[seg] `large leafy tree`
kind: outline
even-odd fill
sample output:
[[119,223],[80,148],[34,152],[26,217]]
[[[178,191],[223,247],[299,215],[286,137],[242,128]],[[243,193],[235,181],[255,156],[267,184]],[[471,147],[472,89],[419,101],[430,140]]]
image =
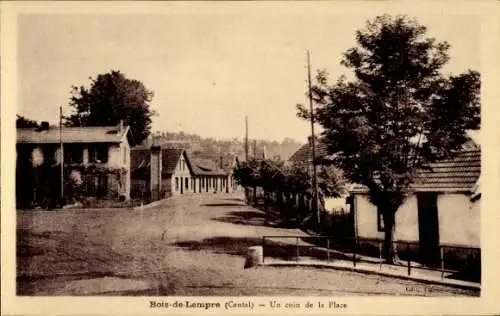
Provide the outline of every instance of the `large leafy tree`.
[[79,87],[73,86],[69,105],[73,108],[74,113],[64,119],[67,126],[109,126],[118,124],[122,119],[126,125],[130,126],[135,142],[139,143],[145,139],[150,133],[152,118],[154,113],[150,108],[150,103],[153,96],[153,92],[147,89],[142,82],[134,79],[128,79],[122,72],[113,70],[107,73],[98,75],[96,79],[90,77],[91,83],[89,88],[82,86]]
[[[349,49],[344,53],[341,64],[354,72],[354,79],[349,81],[342,75],[332,86],[328,82],[328,73],[324,70],[318,72],[312,91],[315,108],[313,117],[324,129],[323,135],[327,141],[333,164],[342,169],[345,179],[368,187],[370,200],[382,211],[385,229],[384,253],[387,261],[392,262],[396,259],[394,244],[395,214],[409,192],[415,173],[432,161],[450,156],[467,141],[466,130],[480,127],[480,76],[478,72],[469,70],[457,75],[444,76],[441,69],[449,60],[448,50],[451,46],[446,42],[440,42],[426,35],[426,28],[410,17],[384,15],[367,22],[365,28],[356,32],[357,46]],[[309,120],[311,114],[304,106],[298,105],[298,116]]]

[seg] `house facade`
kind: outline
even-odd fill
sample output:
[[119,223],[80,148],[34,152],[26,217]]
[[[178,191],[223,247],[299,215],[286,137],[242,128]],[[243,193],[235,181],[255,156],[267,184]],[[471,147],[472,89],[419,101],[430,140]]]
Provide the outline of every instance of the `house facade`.
[[164,185],[173,195],[186,194],[196,192],[195,178],[192,166],[185,150],[183,149],[175,149],[167,148],[162,150],[163,158],[163,181]]
[[225,170],[218,168],[214,162],[198,159],[192,159],[184,149],[180,148],[162,148],[158,146],[153,146],[149,148],[138,148],[132,150],[132,186],[133,196],[138,198],[145,197],[155,200],[165,198],[174,195],[181,195],[199,193],[227,193],[231,191],[235,184],[229,177],[230,176]]
[[[442,245],[451,245],[475,248],[480,248],[480,200],[479,181],[481,170],[481,149],[478,146],[464,149],[452,158],[430,164],[430,169],[420,171],[411,187],[411,193],[396,212],[395,239],[402,241],[417,242],[421,248],[436,248]],[[355,230],[356,237],[367,238],[384,239],[383,217],[381,213],[369,200],[366,188],[356,185],[352,190]]]
[[130,196],[130,149],[133,141],[129,128],[121,123],[117,126],[101,127],[65,127],[61,130],[43,123],[42,128],[23,128],[17,129],[16,159],[16,197],[18,205],[24,206],[45,204],[61,198],[61,162],[63,163],[63,176],[65,184],[62,189],[66,199],[73,201],[84,197],[93,197],[116,200],[127,200]]

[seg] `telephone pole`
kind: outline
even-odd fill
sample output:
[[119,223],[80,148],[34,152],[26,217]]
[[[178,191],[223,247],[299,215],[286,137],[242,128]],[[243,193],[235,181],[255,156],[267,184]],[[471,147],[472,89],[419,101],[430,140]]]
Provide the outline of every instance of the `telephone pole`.
[[60,120],[59,124],[60,124],[59,128],[60,146],[60,179],[61,183],[60,188],[61,206],[63,206],[64,202],[64,156],[63,141],[62,137],[63,133],[62,134],[63,123],[62,106],[60,106]]
[[312,182],[313,186],[313,208],[316,215],[317,223],[320,224],[319,200],[318,193],[318,189],[316,161],[315,143],[314,120],[314,115],[312,98],[311,75],[310,54],[308,49],[307,54],[307,61],[308,83],[308,93],[310,110],[311,118],[310,116],[311,130],[311,149],[313,176]]
[[248,116],[245,116],[245,160],[248,164]]
[[[248,124],[248,116],[245,116],[245,163],[248,168],[248,166]],[[244,188],[245,200],[246,203],[250,204],[249,201],[249,194],[247,186],[245,184]]]

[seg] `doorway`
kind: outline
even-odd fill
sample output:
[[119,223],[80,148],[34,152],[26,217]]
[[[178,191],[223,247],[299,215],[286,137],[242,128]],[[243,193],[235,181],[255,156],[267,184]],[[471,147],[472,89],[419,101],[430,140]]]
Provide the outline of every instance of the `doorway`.
[[417,195],[418,207],[419,242],[420,254],[420,258],[423,263],[430,265],[434,265],[439,264],[440,260],[439,235],[438,209],[437,204],[437,193],[431,192],[427,193],[420,193]]

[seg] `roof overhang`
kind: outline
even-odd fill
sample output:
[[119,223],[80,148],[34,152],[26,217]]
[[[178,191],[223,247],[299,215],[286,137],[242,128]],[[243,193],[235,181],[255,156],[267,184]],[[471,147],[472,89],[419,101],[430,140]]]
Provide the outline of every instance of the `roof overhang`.
[[[437,193],[458,194],[464,194],[469,195],[471,194],[471,190],[467,188],[460,189],[456,188],[438,188],[440,189],[432,188],[411,188],[410,186],[409,192],[412,193],[416,193],[433,192]],[[350,189],[349,192],[351,194],[367,194],[369,193],[369,189],[365,187],[355,187],[357,188]],[[472,200],[472,195],[471,198]]]

